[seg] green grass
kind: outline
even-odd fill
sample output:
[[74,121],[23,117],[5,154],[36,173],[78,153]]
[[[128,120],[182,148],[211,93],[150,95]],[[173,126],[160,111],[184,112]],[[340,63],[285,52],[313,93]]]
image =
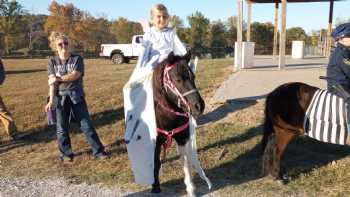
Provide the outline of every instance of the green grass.
[[[71,134],[73,150],[78,154],[72,165],[63,165],[58,159],[58,153],[54,129],[46,126],[46,118],[43,110],[47,93],[47,87],[46,60],[5,60],[6,67],[9,72],[6,82],[0,90],[4,99],[15,119],[21,132],[29,134],[27,139],[14,143],[7,140],[1,127],[0,132],[0,168],[1,176],[40,178],[63,177],[73,183],[85,182],[90,183],[98,183],[127,190],[141,191],[148,191],[149,187],[145,187],[134,184],[123,138],[124,127],[122,95],[122,89],[135,64],[112,65],[108,60],[86,60],[85,88],[90,112],[103,143],[111,154],[111,158],[105,161],[96,161],[92,159],[84,135],[75,128]],[[197,133],[199,156],[203,167],[214,185],[212,196],[348,196],[350,191],[350,157],[349,159],[350,148],[325,144],[304,138],[300,138],[291,144],[288,148],[282,163],[286,168],[286,175],[291,178],[286,185],[268,178],[260,178],[261,157],[260,150],[262,111],[264,107],[262,103],[253,103],[240,110],[227,114],[230,121],[205,125],[198,128]],[[196,80],[201,93],[208,102],[218,86],[231,72],[232,59],[221,59],[217,60],[200,60]],[[165,194],[174,192],[184,194],[185,188],[183,181],[182,165],[173,145],[163,166],[163,174],[161,178],[162,188]],[[204,182],[195,175],[195,183],[201,194],[206,193],[207,189]]]

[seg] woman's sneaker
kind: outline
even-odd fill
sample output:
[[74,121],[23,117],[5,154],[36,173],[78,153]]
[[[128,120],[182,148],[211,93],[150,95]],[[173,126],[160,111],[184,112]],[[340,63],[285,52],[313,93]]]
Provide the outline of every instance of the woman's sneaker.
[[73,161],[74,155],[69,155],[71,156],[60,156],[60,160],[64,163],[72,163]]
[[109,155],[105,152],[104,151],[95,155],[95,159],[101,160],[105,160],[109,158]]

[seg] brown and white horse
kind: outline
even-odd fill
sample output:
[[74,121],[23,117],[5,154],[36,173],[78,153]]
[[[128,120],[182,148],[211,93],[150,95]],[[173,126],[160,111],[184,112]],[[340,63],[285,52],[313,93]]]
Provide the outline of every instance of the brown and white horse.
[[[153,74],[153,86],[155,111],[157,127],[157,135],[155,153],[154,182],[152,186],[152,193],[161,193],[159,177],[159,173],[161,165],[160,156],[162,145],[165,149],[171,146],[172,140],[174,138],[178,145],[178,151],[184,163],[184,169],[186,189],[189,196],[195,196],[195,188],[192,182],[191,173],[191,167],[196,165],[193,161],[193,156],[190,149],[190,116],[197,117],[203,113],[205,106],[204,101],[198,91],[195,84],[195,76],[188,64],[191,57],[190,52],[183,57],[175,56],[171,52],[167,59],[158,65]],[[203,171],[198,173],[203,179],[203,175],[207,179]]]

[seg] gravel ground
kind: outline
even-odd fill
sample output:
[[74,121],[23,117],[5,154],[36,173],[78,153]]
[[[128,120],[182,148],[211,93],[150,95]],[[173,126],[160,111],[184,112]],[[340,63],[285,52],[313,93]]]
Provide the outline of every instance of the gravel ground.
[[[121,190],[116,188],[109,188],[98,184],[90,185],[85,183],[79,184],[74,184],[70,183],[66,180],[62,179],[54,179],[38,180],[23,178],[16,178],[0,177],[0,197],[117,197],[121,196],[130,197],[150,197],[154,196],[159,197],[181,197],[186,196],[184,191],[179,194],[172,191],[164,191],[160,194],[152,194],[148,192],[137,192]],[[214,197],[227,196],[222,194],[218,191],[214,191],[209,193],[206,187],[198,188],[197,195],[204,197]]]
[[71,184],[63,179],[38,180],[24,179],[16,179],[12,178],[0,177],[0,197],[64,197],[75,197],[79,196],[86,197],[106,197],[125,196],[131,193],[129,192],[122,192],[115,189],[108,188],[100,185],[89,185],[85,183],[79,184]]

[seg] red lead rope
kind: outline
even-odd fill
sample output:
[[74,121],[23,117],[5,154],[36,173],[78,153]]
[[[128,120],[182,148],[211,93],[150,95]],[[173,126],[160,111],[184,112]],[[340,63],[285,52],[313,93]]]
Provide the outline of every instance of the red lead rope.
[[189,121],[188,121],[183,125],[181,126],[176,128],[169,132],[165,130],[158,128],[157,127],[157,132],[162,134],[166,136],[167,137],[167,141],[164,145],[165,150],[166,152],[166,149],[170,148],[172,144],[173,138],[174,135],[183,131],[188,127],[189,127]]
[[[184,124],[181,126],[174,129],[170,131],[165,130],[160,128],[157,128],[157,132],[166,136],[167,137],[167,141],[164,145],[165,150],[171,147],[174,135],[183,131],[187,128],[188,128],[189,124],[189,118],[188,121]],[[170,108],[166,106],[159,100],[158,100],[157,104],[159,104],[162,108],[168,112],[169,112],[178,116],[186,117],[187,118],[189,117],[187,113],[185,113],[177,112]]]

